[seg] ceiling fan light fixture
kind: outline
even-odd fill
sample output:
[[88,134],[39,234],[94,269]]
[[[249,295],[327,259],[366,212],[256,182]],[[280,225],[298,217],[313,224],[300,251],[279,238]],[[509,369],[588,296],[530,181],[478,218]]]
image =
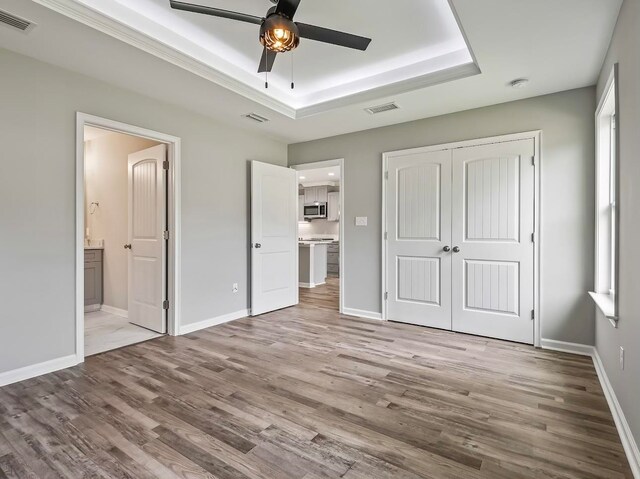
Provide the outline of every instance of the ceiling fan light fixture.
[[263,46],[269,50],[280,53],[290,51],[296,48],[299,44],[299,33],[298,28],[294,22],[278,14],[271,14],[262,24],[260,30],[260,41]]

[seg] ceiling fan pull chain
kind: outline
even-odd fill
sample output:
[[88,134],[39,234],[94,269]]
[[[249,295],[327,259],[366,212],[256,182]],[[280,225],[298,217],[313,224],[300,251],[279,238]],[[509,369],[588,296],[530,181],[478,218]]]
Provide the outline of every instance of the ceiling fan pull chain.
[[268,60],[267,56],[268,56],[267,48],[265,45],[264,49],[265,55],[264,54],[265,62],[265,89],[268,89],[268,70],[267,66],[268,64]]
[[292,90],[295,88],[294,79],[294,54],[292,50],[291,55],[291,88]]

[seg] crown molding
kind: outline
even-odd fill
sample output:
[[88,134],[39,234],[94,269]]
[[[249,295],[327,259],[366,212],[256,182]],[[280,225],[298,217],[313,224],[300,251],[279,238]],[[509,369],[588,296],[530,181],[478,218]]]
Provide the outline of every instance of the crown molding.
[[[473,56],[471,62],[381,86],[303,107],[297,109],[193,57],[75,0],[32,0],[36,3],[96,30],[199,76],[291,119],[300,119],[351,105],[380,99],[479,74],[481,72]],[[467,43],[468,50],[471,54],[471,49]]]
[[33,0],[34,2],[130,45],[217,84],[283,115],[293,119],[296,117],[296,110],[282,102],[275,99],[194,58],[105,15],[73,0]]

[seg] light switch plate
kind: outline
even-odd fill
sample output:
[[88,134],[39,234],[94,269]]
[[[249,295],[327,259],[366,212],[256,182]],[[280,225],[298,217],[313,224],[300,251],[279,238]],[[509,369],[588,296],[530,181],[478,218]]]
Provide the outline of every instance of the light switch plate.
[[367,226],[368,221],[368,217],[356,217],[355,220],[355,225],[358,226]]

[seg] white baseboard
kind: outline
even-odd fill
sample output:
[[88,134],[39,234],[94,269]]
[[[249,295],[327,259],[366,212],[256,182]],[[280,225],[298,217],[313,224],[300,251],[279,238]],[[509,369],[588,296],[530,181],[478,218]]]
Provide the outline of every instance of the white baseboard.
[[92,305],[85,305],[84,308],[84,312],[87,313],[93,312],[100,311],[101,307],[101,305],[99,304],[96,304]]
[[249,316],[250,312],[247,308],[239,311],[204,320],[194,323],[183,325],[180,328],[179,334],[182,335],[225,323]]
[[378,320],[382,320],[382,315],[381,313],[369,311],[350,308],[343,308],[342,314],[347,315],[370,319]]
[[566,342],[548,339],[541,338],[541,348],[551,350],[576,354],[586,356],[593,357],[595,350],[594,346],[581,344],[577,343]]
[[126,310],[117,308],[103,304],[100,309],[105,312],[121,317],[126,318],[128,318],[128,311]]
[[541,348],[592,357],[593,363],[606,399],[611,412],[626,455],[632,471],[636,479],[640,479],[640,453],[637,445],[623,411],[618,401],[614,390],[608,378],[599,354],[594,346],[546,339],[541,339]]
[[313,288],[317,285],[314,283],[309,283],[299,282],[299,284],[298,286],[302,288]]
[[77,365],[79,363],[75,354],[43,362],[9,371],[0,373],[0,387],[10,384],[18,382],[38,376],[56,371]]
[[633,474],[636,479],[640,479],[640,451],[632,433],[623,411],[618,401],[614,390],[609,380],[598,352],[594,348],[593,359],[594,365],[599,379],[610,409],[625,452]]

